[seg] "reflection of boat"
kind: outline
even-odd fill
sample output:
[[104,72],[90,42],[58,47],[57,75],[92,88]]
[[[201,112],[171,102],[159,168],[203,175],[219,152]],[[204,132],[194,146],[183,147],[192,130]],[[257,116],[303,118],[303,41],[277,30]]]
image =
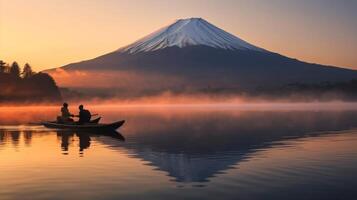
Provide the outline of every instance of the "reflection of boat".
[[125,120],[121,120],[113,123],[105,124],[97,124],[89,123],[78,125],[80,124],[62,124],[54,122],[42,122],[41,124],[46,127],[49,128],[63,129],[76,130],[96,131],[106,130],[111,131],[115,130],[122,126],[125,122]]
[[98,131],[89,131],[89,132],[85,130],[66,130],[60,129],[62,130],[56,130],[57,134],[57,136],[61,138],[61,145],[62,153],[67,156],[68,152],[70,143],[75,140],[71,139],[75,136],[77,136],[79,140],[79,150],[81,155],[83,155],[84,150],[90,148],[92,138],[98,138],[103,136],[112,138],[116,140],[122,141],[126,141],[125,140],[124,136],[120,133],[116,131],[112,130]]
[[88,135],[92,137],[96,137],[105,136],[118,140],[122,141],[126,141],[125,140],[124,136],[120,133],[114,130],[106,130],[102,131],[100,130],[98,131],[93,131],[89,132],[85,131],[76,131],[76,133],[77,135],[84,134]]

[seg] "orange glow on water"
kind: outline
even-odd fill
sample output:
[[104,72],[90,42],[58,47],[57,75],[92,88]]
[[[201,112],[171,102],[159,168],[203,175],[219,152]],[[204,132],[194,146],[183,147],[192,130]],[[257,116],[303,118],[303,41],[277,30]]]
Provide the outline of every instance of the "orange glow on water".
[[[159,98],[137,99],[132,101],[128,100],[118,100],[98,101],[80,102],[93,113],[106,114],[109,116],[115,116],[116,112],[111,113],[112,110],[117,111],[120,113],[134,113],[136,112],[156,114],[163,116],[171,116],[183,113],[198,112],[223,111],[236,111],[232,113],[235,114],[247,111],[344,111],[348,110],[352,111],[357,109],[356,103],[335,102],[323,103],[270,103],[266,102],[250,103],[243,101],[240,99],[231,99],[218,103],[209,99],[197,98],[196,96],[191,98],[183,97],[181,99],[176,97],[171,99],[163,98]],[[36,106],[27,106],[5,105],[0,107],[0,124],[19,124],[43,121],[44,120],[54,120],[56,116],[60,114],[61,105],[55,106],[45,106],[40,105]],[[70,106],[70,111],[73,113],[77,113],[79,103],[73,102],[69,102]]]

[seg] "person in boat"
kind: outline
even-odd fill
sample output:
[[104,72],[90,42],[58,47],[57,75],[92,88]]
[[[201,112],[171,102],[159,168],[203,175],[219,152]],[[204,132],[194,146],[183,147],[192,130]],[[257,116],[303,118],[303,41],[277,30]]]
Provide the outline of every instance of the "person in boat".
[[88,110],[84,109],[84,107],[85,106],[81,105],[79,107],[79,113],[78,118],[79,116],[78,124],[80,124],[89,123],[91,118],[91,114]]
[[70,113],[68,107],[68,103],[64,102],[66,103],[63,103],[63,105],[61,109],[61,116],[56,120],[62,123],[66,123],[75,121],[70,117],[74,117],[74,115]]

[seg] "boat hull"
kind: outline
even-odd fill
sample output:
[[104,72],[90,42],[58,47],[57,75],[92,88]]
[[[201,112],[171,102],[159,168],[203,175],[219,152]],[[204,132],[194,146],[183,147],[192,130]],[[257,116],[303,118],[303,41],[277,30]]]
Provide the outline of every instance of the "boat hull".
[[96,124],[90,123],[81,125],[75,124],[62,124],[51,122],[43,122],[42,125],[48,128],[60,129],[75,130],[97,131],[108,130],[115,130],[122,126],[125,122],[125,120],[121,120],[113,123],[107,124]]

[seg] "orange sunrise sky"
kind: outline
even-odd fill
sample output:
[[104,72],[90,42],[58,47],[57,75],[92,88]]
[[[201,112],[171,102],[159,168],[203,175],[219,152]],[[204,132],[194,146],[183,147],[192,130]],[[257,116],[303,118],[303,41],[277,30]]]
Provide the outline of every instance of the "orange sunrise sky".
[[74,1],[58,0],[0,0],[0,59],[6,62],[18,61],[22,65],[29,62],[36,71],[62,66],[72,62],[76,62],[96,57],[115,50],[136,40],[180,18],[201,17],[213,24],[253,44],[271,51],[304,61],[357,69],[357,11],[357,1],[349,0],[339,1],[335,0],[303,0],[299,1],[279,0],[266,1],[260,0],[181,0],[174,1],[162,0],[78,0]]

